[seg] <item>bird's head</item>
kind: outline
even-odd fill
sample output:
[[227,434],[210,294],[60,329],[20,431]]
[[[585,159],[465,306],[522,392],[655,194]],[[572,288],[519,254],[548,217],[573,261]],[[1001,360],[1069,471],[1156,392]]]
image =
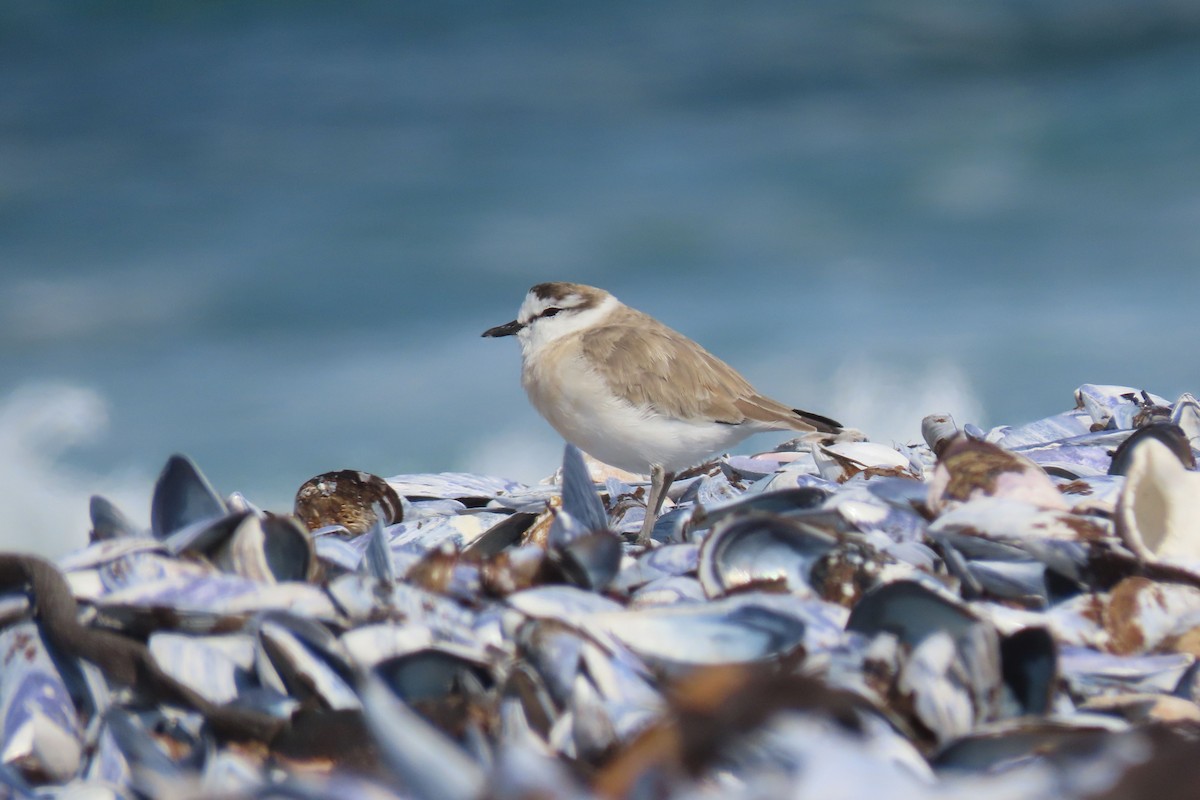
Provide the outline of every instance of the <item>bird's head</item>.
[[561,337],[596,324],[620,304],[612,295],[602,289],[580,284],[561,282],[535,284],[528,292],[519,310],[517,320],[488,329],[481,335],[488,337],[517,336],[526,355]]

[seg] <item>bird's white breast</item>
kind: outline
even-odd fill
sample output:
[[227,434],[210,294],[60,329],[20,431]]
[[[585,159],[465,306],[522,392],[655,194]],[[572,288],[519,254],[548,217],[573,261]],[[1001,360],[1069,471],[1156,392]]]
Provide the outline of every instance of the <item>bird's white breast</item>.
[[671,472],[699,463],[710,454],[732,446],[754,432],[751,426],[722,424],[705,421],[695,422],[665,417],[648,408],[639,408],[618,397],[581,354],[577,338],[569,336],[524,352],[522,383],[532,403],[546,420],[567,440],[601,461],[626,470],[645,473],[651,464],[659,464]]

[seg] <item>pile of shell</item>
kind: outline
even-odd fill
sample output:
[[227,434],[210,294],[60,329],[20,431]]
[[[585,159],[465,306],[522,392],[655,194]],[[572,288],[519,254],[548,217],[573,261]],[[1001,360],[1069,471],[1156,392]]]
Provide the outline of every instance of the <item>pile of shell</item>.
[[1077,390],[1074,410],[1024,426],[984,432],[935,415],[923,421],[927,444],[896,447],[809,437],[753,457],[724,457],[676,480],[650,549],[635,546],[646,487],[600,471],[569,446],[556,484],[534,487],[477,475],[445,474],[380,478],[348,470],[319,476],[300,487],[294,517],[262,513],[240,496],[221,498],[188,459],[173,456],[157,482],[149,531],[135,530],[109,502],[93,499],[93,544],[54,563],[0,554],[0,784],[13,797],[94,797],[735,798],[815,796],[915,798],[1189,798],[1200,771],[1200,476],[1194,473],[1200,406],[1189,394],[1174,403],[1132,389],[1088,385]]

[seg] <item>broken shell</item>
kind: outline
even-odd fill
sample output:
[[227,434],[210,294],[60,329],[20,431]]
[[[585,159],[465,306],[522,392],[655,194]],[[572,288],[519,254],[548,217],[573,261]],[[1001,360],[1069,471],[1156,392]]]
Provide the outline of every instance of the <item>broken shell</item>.
[[543,548],[533,545],[527,546],[515,546],[486,559],[480,568],[480,577],[482,588],[492,596],[503,597],[537,585],[542,574],[546,555]]
[[860,475],[865,478],[877,476],[904,477],[915,477],[909,460],[894,448],[879,443],[864,441],[846,441],[824,445],[812,443],[812,453],[821,477],[826,480],[841,483]]
[[951,441],[944,450],[929,486],[928,505],[936,515],[956,505],[982,497],[1004,497],[1025,502],[1045,508],[1066,510],[1067,506],[1060,493],[1044,471],[1029,459],[992,444],[959,436]]
[[815,560],[811,567],[808,581],[822,599],[851,609],[862,595],[880,582],[886,569],[896,562],[864,542],[844,541]]
[[449,738],[414,711],[394,694],[381,676],[368,672],[360,682],[359,692],[362,696],[365,720],[380,746],[383,759],[397,780],[417,798],[444,798],[448,800],[469,800],[482,796],[487,788],[487,777],[484,769]]
[[169,577],[128,586],[104,595],[96,603],[105,619],[119,624],[127,630],[143,635],[170,625],[196,632],[223,630],[240,627],[255,613],[270,610],[286,610],[324,620],[336,620],[338,616],[328,594],[317,586],[306,583],[290,582],[268,585],[237,576],[212,572]]
[[1101,476],[1111,473],[1113,448],[1118,448],[1136,432],[1126,429],[1106,430],[1055,441],[1012,448],[1012,452],[1018,453],[1035,463],[1052,476],[1069,480]]
[[367,534],[366,546],[362,553],[362,564],[368,573],[385,586],[390,586],[396,582],[396,574],[395,565],[385,529],[381,520],[376,519]]
[[785,515],[795,514],[819,508],[830,496],[830,492],[822,488],[810,486],[793,486],[793,487],[749,493],[735,501],[713,508],[697,507],[693,512],[689,521],[690,526],[693,531],[712,526],[722,520],[738,515],[753,513],[765,513]]
[[[389,548],[394,551],[408,551],[420,554],[444,547],[451,547],[456,550],[465,550],[474,542],[509,517],[509,513],[498,513],[483,511],[472,512],[430,519],[412,520],[388,527],[386,531],[389,541]],[[352,542],[357,546],[359,539]]]
[[1012,694],[1019,709],[1016,715],[1042,715],[1050,712],[1057,687],[1057,647],[1050,631],[1041,627],[1027,627],[1009,636],[1001,638],[1000,653],[1004,683]]
[[294,518],[272,515],[261,517],[251,515],[245,518],[213,555],[213,563],[222,570],[265,583],[314,580],[319,570],[312,539]]
[[1092,698],[1080,706],[1080,711],[1111,714],[1133,723],[1141,723],[1155,721],[1170,723],[1186,722],[1195,724],[1200,722],[1200,706],[1193,702],[1183,698],[1153,694],[1137,693]]
[[1145,424],[1155,418],[1166,416],[1170,413],[1165,399],[1132,387],[1085,384],[1076,389],[1076,405],[1092,418],[1094,431],[1105,428],[1120,429],[1131,429]]
[[122,538],[129,538],[145,536],[144,532],[140,530],[112,503],[105,498],[94,494],[90,499],[89,512],[92,523],[90,541],[94,542]]
[[623,554],[621,539],[614,533],[606,528],[587,532],[551,549],[551,557],[569,582],[586,589],[603,592],[617,575]]
[[469,507],[483,506],[494,497],[505,494],[518,494],[528,491],[529,487],[518,482],[495,477],[461,473],[446,472],[442,473],[409,474],[391,477],[385,480],[396,494],[409,500],[422,498],[462,500]]
[[805,626],[803,620],[749,593],[706,603],[619,611],[594,614],[586,620],[587,627],[607,632],[648,663],[669,671],[688,666],[740,663],[781,657],[794,651],[804,640]]
[[904,661],[896,677],[895,692],[907,700],[913,717],[925,731],[929,731],[938,743],[967,734],[976,723],[976,711],[972,688],[961,679],[963,670],[953,637],[943,631],[938,631],[918,642]]
[[225,504],[194,463],[185,456],[177,454],[169,458],[157,480],[153,494],[151,512],[151,529],[155,538],[162,539],[185,527],[222,517],[227,513]]
[[1194,449],[1200,446],[1200,402],[1190,393],[1184,393],[1177,401],[1173,409],[1170,421],[1180,427]]
[[476,654],[464,648],[444,645],[431,646],[388,658],[374,665],[373,670],[397,697],[403,700],[420,715],[454,739],[461,739],[472,722],[487,718],[491,712],[484,707],[496,705],[498,698],[490,695],[495,683],[490,666]]
[[1187,470],[1172,450],[1156,438],[1149,438],[1137,444],[1129,458],[1128,474],[1117,505],[1117,531],[1127,546],[1143,560],[1165,559],[1186,562],[1200,562],[1200,474]]
[[953,598],[915,582],[904,580],[882,585],[867,593],[851,612],[846,625],[847,629],[870,636],[885,632],[894,635],[904,644],[914,647],[926,638],[943,630],[956,639],[966,636],[969,629],[981,623],[980,618]]
[[1169,694],[1175,692],[1181,681],[1196,662],[1195,657],[1184,653],[1173,653],[1142,655],[1117,655],[1089,648],[1063,647],[1059,653],[1058,663],[1061,674],[1073,695],[1083,698],[1120,693],[1144,693]]
[[449,548],[430,550],[418,558],[420,559],[404,572],[404,582],[438,594],[454,597],[466,603],[479,596],[482,588],[482,576],[479,563],[461,557],[459,553]]
[[572,445],[567,445],[564,455],[562,474],[562,507],[555,512],[547,537],[548,552],[569,582],[584,588],[600,591],[609,585],[618,572],[623,552],[621,538],[608,528],[608,517],[601,499],[586,467],[581,451]]
[[931,760],[934,767],[945,772],[978,772],[993,775],[1028,763],[1032,760],[1055,762],[1060,761],[1068,754],[1096,751],[1096,763],[1106,763],[1102,756],[1105,744],[1111,742],[1113,732],[1127,729],[1127,724],[1099,715],[1089,715],[1085,718],[1067,719],[1043,718],[1008,720],[980,728],[941,747]]
[[929,526],[929,533],[935,536],[948,533],[960,533],[1013,543],[1019,545],[1029,541],[1049,539],[1076,541],[1093,541],[1102,539],[1112,534],[1111,526],[1103,518],[1071,513],[1061,510],[1050,510],[1023,502],[1000,498],[983,498],[954,508],[944,513]]
[[869,480],[848,485],[824,503],[821,512],[833,512],[838,520],[832,524],[821,520],[818,512],[794,515],[799,519],[841,533],[859,532],[864,533],[879,532],[894,542],[916,542],[923,539],[927,530],[927,522],[918,510],[924,507],[927,491],[924,483],[906,478],[876,477]]
[[1167,446],[1187,469],[1194,470],[1196,466],[1195,455],[1186,434],[1180,426],[1171,423],[1159,422],[1139,428],[1123,440],[1112,455],[1108,475],[1127,475],[1131,466],[1133,452],[1145,439],[1154,439]]
[[73,702],[36,624],[22,621],[0,633],[0,655],[3,659],[0,674],[0,762],[17,770],[31,781],[63,783],[77,773],[83,754],[83,745]]
[[960,431],[950,414],[932,414],[923,418],[921,424],[922,437],[935,456],[939,456],[947,443]]
[[700,548],[698,577],[709,597],[719,597],[734,591],[754,588],[803,593],[810,591],[809,574],[814,563],[835,547],[836,540],[825,532],[806,524],[778,515],[758,512],[732,517],[715,527],[705,538]]
[[646,583],[630,595],[630,608],[641,608],[655,606],[670,606],[680,603],[701,602],[708,598],[703,587],[697,579],[684,576],[665,576]]
[[258,676],[264,685],[286,695],[290,694],[303,702],[316,702],[321,707],[331,709],[360,709],[362,703],[352,688],[351,670],[341,654],[342,648],[325,627],[312,620],[287,614],[269,614],[260,621],[258,632],[260,646],[255,663]]
[[[609,520],[604,505],[589,472],[582,453],[576,446],[569,444],[565,446],[561,480],[562,510],[578,523],[583,532],[607,529]],[[561,544],[564,537],[551,530],[551,545]]]
[[1146,578],[1134,576],[1123,580],[1112,591],[1107,605],[1104,609],[1103,622],[1109,637],[1109,648],[1113,653],[1124,654],[1153,652],[1162,645],[1200,625],[1200,588],[1179,584],[1155,583]]
[[494,525],[463,547],[463,552],[479,558],[485,558],[498,555],[507,548],[518,546],[526,532],[537,519],[537,514],[525,512],[516,512],[495,523]]
[[1007,449],[1048,444],[1053,442],[1080,436],[1092,432],[1093,419],[1083,410],[1074,410],[1035,421],[1020,426],[995,428],[988,432],[985,440]]
[[1085,411],[1092,419],[1094,428],[1098,430],[1108,427],[1130,428],[1132,417],[1137,408],[1137,390],[1130,387],[1084,384],[1075,391],[1076,407]]
[[148,643],[151,656],[164,672],[196,691],[212,703],[221,704],[231,702],[237,698],[240,686],[248,682],[254,666],[256,643],[251,635],[195,636],[161,630],[151,635]]
[[897,699],[894,709],[911,718],[917,729],[925,731],[937,743],[965,734],[976,724],[996,718],[1000,712],[1002,666],[998,632],[990,623],[980,618],[951,597],[912,581],[902,580],[882,585],[867,593],[850,613],[846,628],[870,637],[899,640],[904,653],[893,681],[885,677],[887,696]]
[[365,533],[381,513],[384,526],[400,522],[403,518],[403,503],[395,488],[382,478],[362,471],[340,470],[321,474],[306,481],[297,492],[294,504],[294,514],[311,530],[333,525],[342,525],[352,536]]

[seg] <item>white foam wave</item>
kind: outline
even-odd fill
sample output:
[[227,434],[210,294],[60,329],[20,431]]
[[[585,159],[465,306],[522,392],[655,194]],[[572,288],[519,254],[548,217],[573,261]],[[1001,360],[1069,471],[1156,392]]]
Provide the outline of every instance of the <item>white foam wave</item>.
[[4,516],[0,531],[0,550],[29,552],[53,558],[85,545],[90,527],[88,505],[91,494],[102,494],[118,505],[135,523],[145,525],[153,478],[124,469],[101,475],[68,466],[62,461],[66,450],[98,439],[108,427],[108,408],[103,396],[90,388],[67,384],[30,383],[18,387],[0,400],[0,485],[5,486]]
[[921,442],[920,425],[923,416],[935,413],[950,413],[960,427],[969,422],[984,426],[984,408],[965,371],[953,362],[935,362],[913,366],[892,366],[870,359],[857,359],[842,365],[832,379],[832,407],[836,417],[846,425],[863,430],[873,441],[906,443]]
[[535,484],[552,475],[562,462],[563,441],[546,426],[544,430],[532,427],[521,426],[503,429],[483,439],[465,458],[465,467],[468,471],[505,477],[531,484]]

